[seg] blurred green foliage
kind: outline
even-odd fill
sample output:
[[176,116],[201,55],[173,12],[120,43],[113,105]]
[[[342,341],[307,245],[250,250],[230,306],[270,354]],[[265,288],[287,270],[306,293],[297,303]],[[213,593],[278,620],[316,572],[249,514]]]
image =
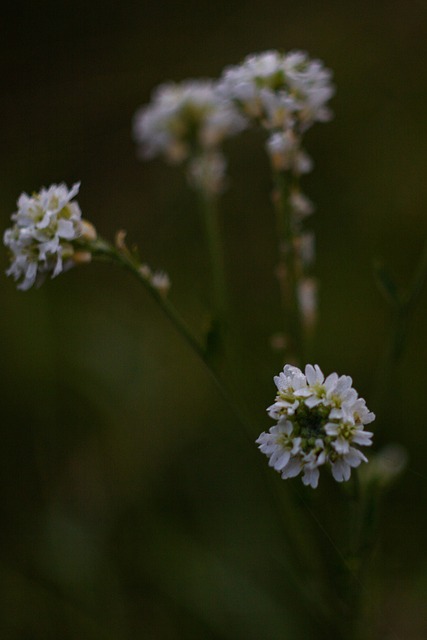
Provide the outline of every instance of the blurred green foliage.
[[[23,295],[4,276],[0,281],[3,311],[0,317],[2,391],[0,637],[9,640],[133,640],[278,640],[323,637],[321,626],[305,610],[283,572],[289,561],[281,524],[264,484],[266,461],[248,441],[201,363],[193,356],[143,290],[124,273],[102,264],[74,270]],[[309,357],[327,372],[349,373],[373,410],[376,371],[386,345],[390,312],[374,285],[373,261],[381,258],[404,286],[409,280],[426,236],[427,78],[427,6],[421,1],[323,2],[263,0],[161,2],[44,1],[11,4],[2,24],[0,67],[3,80],[0,185],[0,212],[5,229],[19,193],[62,181],[82,180],[79,202],[83,212],[107,238],[123,227],[149,264],[166,270],[172,276],[172,299],[195,329],[207,324],[209,313],[208,264],[195,200],[178,168],[137,161],[130,131],[132,115],[159,82],[190,77],[217,77],[225,65],[236,63],[248,53],[273,48],[306,50],[334,70],[337,94],[332,103],[336,119],[309,132],[306,143],[316,168],[304,181],[304,189],[318,207],[309,224],[316,232],[321,321]],[[381,515],[382,536],[373,562],[376,572],[372,585],[373,638],[426,638],[427,557],[425,552],[427,488],[425,414],[427,293],[423,294],[413,319],[407,350],[396,374],[388,411],[378,417],[375,446],[399,441],[409,449],[409,470],[389,494]],[[269,337],[280,328],[278,295],[273,274],[276,257],[273,216],[269,202],[271,182],[260,136],[247,134],[229,142],[230,187],[223,199],[222,225],[244,383],[240,392],[261,432],[270,426],[264,411],[275,395],[272,377],[281,367],[280,355],[270,350]],[[315,495],[291,480],[291,497],[328,555],[339,553],[330,540],[342,540],[342,511],[336,487],[325,477]],[[277,475],[277,495],[287,489]]]

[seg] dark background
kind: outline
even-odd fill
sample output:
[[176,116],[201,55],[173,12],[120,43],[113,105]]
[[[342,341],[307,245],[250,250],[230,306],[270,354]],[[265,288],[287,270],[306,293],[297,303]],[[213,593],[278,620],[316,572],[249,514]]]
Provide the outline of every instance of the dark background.
[[[139,163],[130,133],[132,116],[158,83],[192,77],[217,77],[225,65],[238,63],[246,54],[273,48],[306,50],[333,70],[337,93],[332,102],[334,121],[311,129],[305,143],[316,164],[313,173],[304,179],[304,188],[318,209],[307,225],[316,232],[321,321],[309,358],[324,369],[352,375],[356,387],[378,416],[375,447],[399,441],[409,450],[409,466],[399,485],[390,491],[384,503],[372,587],[372,637],[422,639],[427,635],[426,474],[426,291],[422,295],[413,318],[406,352],[395,374],[386,412],[375,406],[378,364],[387,342],[391,312],[374,285],[373,259],[384,259],[402,287],[408,283],[421,252],[426,232],[427,78],[427,5],[421,1],[337,2],[280,1],[104,2],[11,2],[0,27],[0,70],[2,81],[0,149],[0,216],[6,229],[18,195],[57,182],[83,182],[78,199],[84,215],[108,239],[124,227],[148,264],[165,269],[172,279],[171,298],[198,332],[210,314],[208,265],[197,205],[180,170],[159,162]],[[11,279],[1,278],[1,319],[2,434],[0,450],[1,530],[0,637],[8,640],[93,639],[190,640],[279,640],[318,637],[301,622],[300,606],[282,571],[287,558],[278,519],[264,490],[265,460],[248,441],[205,370],[139,285],[115,267],[96,264],[69,272],[29,293],[17,292]],[[273,215],[269,203],[271,184],[261,136],[247,134],[229,142],[230,187],[223,199],[222,222],[233,309],[239,328],[240,366],[246,381],[239,391],[261,433],[271,425],[264,410],[274,399],[273,375],[281,368],[281,357],[270,349],[269,338],[281,327],[274,270],[276,255]],[[299,480],[291,481],[291,494],[309,502],[318,521],[306,510],[307,524],[323,542],[327,554],[336,552],[317,521],[342,550],[343,503],[333,482],[324,473],[318,492],[304,492]],[[276,492],[288,491],[277,475]]]

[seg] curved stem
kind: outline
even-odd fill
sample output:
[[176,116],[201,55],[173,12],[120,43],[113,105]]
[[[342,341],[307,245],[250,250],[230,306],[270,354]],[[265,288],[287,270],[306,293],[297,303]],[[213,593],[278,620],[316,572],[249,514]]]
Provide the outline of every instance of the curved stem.
[[[252,444],[255,438],[253,424],[246,410],[236,398],[238,394],[233,392],[216,369],[206,350],[196,337],[170,301],[150,284],[137,259],[127,250],[119,249],[101,239],[91,243],[91,252],[95,258],[104,259],[115,262],[127,270],[142,283],[163,311],[177,331],[196,354],[205,364],[210,375],[225,400],[244,429],[246,436]],[[293,561],[299,562],[304,575],[309,575],[316,567],[317,559],[313,548],[305,543],[306,539],[304,524],[297,519],[287,490],[278,493],[276,480],[270,468],[263,466],[263,479],[267,490],[274,506],[278,507],[277,511]],[[297,581],[298,571],[294,575],[296,587],[300,590],[300,594],[303,600],[312,599],[316,602],[315,594],[308,594],[303,578]],[[324,604],[319,600],[318,605],[318,615],[324,619],[327,615],[324,609]]]
[[228,389],[218,375],[210,361],[210,355],[205,347],[194,335],[191,329],[168,298],[151,285],[141,268],[138,260],[127,251],[120,250],[104,240],[99,239],[90,246],[95,258],[106,258],[118,264],[127,270],[142,283],[150,295],[154,299],[180,335],[196,355],[207,365],[207,369],[216,385],[238,419],[246,429],[248,437],[253,441],[253,434],[252,429],[248,428],[248,420],[241,407],[234,399],[233,395]]

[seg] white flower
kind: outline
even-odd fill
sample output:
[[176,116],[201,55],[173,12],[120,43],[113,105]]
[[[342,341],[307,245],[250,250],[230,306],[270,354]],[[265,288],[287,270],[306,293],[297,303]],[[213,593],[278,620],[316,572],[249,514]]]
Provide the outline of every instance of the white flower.
[[152,274],[151,280],[151,284],[161,295],[166,297],[169,291],[171,284],[170,279],[167,273],[163,271],[157,271]]
[[302,482],[316,489],[319,477],[319,467],[326,465],[330,466],[334,479],[340,482],[349,480],[351,469],[368,460],[356,446],[371,446],[373,433],[364,430],[364,426],[375,419],[374,414],[367,409],[364,399],[360,398],[352,386],[352,379],[348,376],[339,376],[335,373],[330,374],[326,379],[318,365],[306,365],[304,373],[297,367],[286,365],[281,373],[274,378],[278,391],[275,403],[268,408],[269,415],[279,422],[268,431],[261,434],[257,440],[260,450],[270,458],[269,464],[285,478],[293,477],[303,472]]
[[224,97],[233,101],[247,117],[253,119],[269,130],[286,130],[293,127],[299,133],[304,131],[316,121],[326,121],[332,116],[326,105],[335,91],[331,81],[331,74],[319,60],[311,60],[305,52],[298,51],[282,54],[276,51],[268,51],[263,53],[248,55],[240,65],[226,68],[219,82],[219,90]]
[[355,468],[359,466],[362,461],[367,462],[367,458],[357,449],[350,447],[347,453],[343,454],[335,459],[330,461],[333,476],[336,481],[340,482],[349,480],[351,473],[351,468]]
[[[4,243],[11,253],[11,267],[5,272],[19,282],[18,289],[27,290],[35,283],[40,284],[49,272],[54,277],[73,264],[74,247],[73,242],[84,235],[87,227],[81,217],[81,212],[78,203],[71,200],[78,194],[80,183],[75,183],[70,191],[65,184],[54,184],[30,196],[23,192],[18,200],[18,210],[11,216],[15,224],[4,232]],[[91,235],[95,229],[90,225]]]
[[194,188],[202,190],[209,194],[217,194],[223,192],[226,170],[226,161],[222,153],[212,151],[193,158],[189,163],[187,173],[188,181]]
[[297,290],[298,302],[303,323],[305,327],[310,328],[314,326],[317,318],[317,284],[314,278],[306,277],[298,281]]
[[[263,440],[259,447],[262,452],[269,456],[269,465],[278,471],[282,471],[288,464],[292,456],[295,457],[299,452],[299,442],[297,438],[292,437],[293,428],[291,423],[284,418],[275,426],[270,429],[270,431]],[[280,448],[276,447],[278,442],[280,442]]]
[[304,474],[302,480],[305,485],[309,485],[313,488],[317,488],[319,476],[319,471],[318,467],[325,463],[326,457],[324,442],[320,439],[316,439],[313,448],[306,454],[302,457]]
[[289,202],[291,206],[293,215],[297,219],[301,220],[314,212],[314,206],[311,200],[300,191],[293,189],[289,197]]
[[149,104],[139,109],[134,116],[133,131],[135,141],[140,145],[142,157],[149,158],[160,155],[165,157],[169,162],[180,163],[195,155],[200,155],[204,151],[218,148],[225,139],[241,131],[246,125],[246,121],[236,110],[230,101],[225,100],[216,92],[216,84],[213,80],[203,79],[201,80],[188,80],[181,83],[165,83],[156,89]]
[[313,232],[303,232],[296,238],[294,243],[295,251],[303,267],[310,267],[314,263],[315,257],[315,237]]
[[403,472],[408,462],[408,454],[405,448],[398,444],[389,444],[384,447],[370,460],[370,464],[363,469],[362,481],[366,484],[370,483],[377,484],[383,488],[387,487],[392,484],[397,477]]
[[266,149],[271,161],[272,166],[275,170],[282,171],[287,171],[291,170],[296,175],[307,173],[311,171],[313,164],[311,159],[306,152],[301,149],[299,140],[291,129],[283,131],[276,131],[269,136],[266,143]]
[[144,278],[149,285],[158,291],[162,297],[166,297],[167,296],[171,286],[170,278],[166,272],[159,270],[153,272],[153,271],[149,265],[144,263],[140,266],[138,270],[140,275]]

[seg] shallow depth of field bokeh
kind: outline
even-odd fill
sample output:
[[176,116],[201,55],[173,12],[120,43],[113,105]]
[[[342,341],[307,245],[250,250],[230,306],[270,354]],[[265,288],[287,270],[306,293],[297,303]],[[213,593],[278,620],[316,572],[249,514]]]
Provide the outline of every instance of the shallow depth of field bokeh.
[[[309,357],[325,371],[351,374],[356,387],[378,417],[374,447],[400,441],[409,452],[408,470],[384,501],[370,595],[375,626],[372,638],[426,638],[427,556],[426,552],[427,448],[426,427],[427,291],[423,292],[413,320],[407,346],[385,411],[375,405],[378,364],[386,345],[391,312],[374,285],[373,261],[383,259],[402,286],[407,284],[423,246],[427,230],[427,74],[427,7],[422,1],[362,2],[255,1],[117,2],[50,1],[16,5],[3,20],[0,63],[3,88],[1,104],[0,207],[2,229],[7,228],[18,194],[57,182],[82,182],[78,199],[84,215],[109,239],[122,227],[150,265],[167,270],[172,280],[171,297],[191,325],[201,330],[209,318],[209,274],[201,221],[182,172],[159,161],[139,162],[131,136],[131,119],[137,107],[147,102],[154,87],[166,80],[218,76],[226,64],[236,64],[248,53],[271,49],[304,49],[334,71],[333,122],[315,125],[304,142],[316,165],[302,187],[318,208],[306,225],[316,232],[317,256],[316,273],[320,282],[320,319]],[[199,640],[278,640],[314,638],[312,627],[302,625],[300,606],[282,572],[287,563],[280,522],[265,489],[265,457],[250,443],[206,371],[138,283],[113,266],[97,264],[73,270],[27,293],[17,292],[11,279],[0,277],[2,312],[0,319],[2,402],[0,574],[0,637],[9,640]],[[270,348],[270,336],[280,329],[278,292],[273,273],[276,259],[274,219],[270,204],[271,179],[261,137],[249,132],[227,142],[231,181],[223,200],[222,223],[230,290],[244,382],[240,391],[261,433],[272,425],[264,410],[274,399],[273,377],[282,367],[281,356]],[[340,503],[337,488],[324,474],[317,491],[305,490],[297,478],[292,496],[329,554],[338,553],[324,531],[339,540],[343,524],[329,505]],[[0,261],[3,272],[8,263],[4,250]],[[278,496],[283,482],[276,473]]]

